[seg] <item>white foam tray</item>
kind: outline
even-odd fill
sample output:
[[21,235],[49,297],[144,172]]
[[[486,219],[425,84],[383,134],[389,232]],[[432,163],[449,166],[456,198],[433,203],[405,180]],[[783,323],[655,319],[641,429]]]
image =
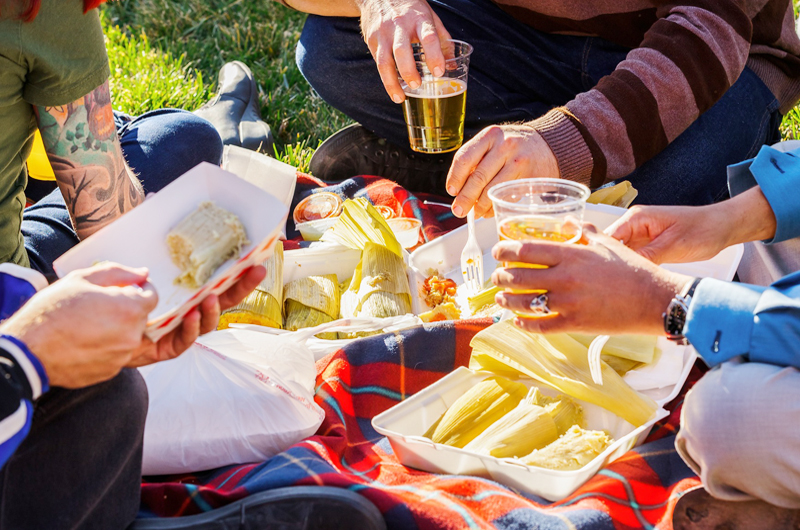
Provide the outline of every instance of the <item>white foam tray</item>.
[[[149,281],[155,288],[159,296],[159,301],[148,322],[146,333],[154,342],[179,325],[185,316],[209,294],[219,294],[232,285],[247,268],[268,258],[288,215],[288,208],[272,195],[252,184],[212,164],[202,163],[183,175],[131,211],[74,247],[54,262],[54,270],[61,277],[74,270],[89,267],[99,262],[109,261],[132,267],[148,267]],[[230,259],[220,267],[206,284],[197,289],[191,289],[173,283],[181,271],[171,261],[166,243],[167,233],[204,201],[211,201],[237,215],[245,227],[250,243],[242,249],[239,259]]]
[[[433,442],[421,435],[461,396],[470,388],[492,374],[488,372],[477,372],[461,366],[440,380],[374,418],[372,424],[376,431],[387,437],[400,462],[407,466],[435,473],[458,475],[473,475],[492,479],[523,492],[539,496],[550,501],[557,501],[568,496],[595,474],[601,468],[643,442],[655,422],[667,416],[667,411],[660,407],[651,420],[637,428],[601,407],[577,400],[583,406],[587,429],[607,431],[615,441],[603,452],[581,469],[572,471],[561,471],[523,465],[513,459],[500,459]],[[546,396],[558,394],[550,388],[526,379],[520,379],[527,387],[538,386]]]

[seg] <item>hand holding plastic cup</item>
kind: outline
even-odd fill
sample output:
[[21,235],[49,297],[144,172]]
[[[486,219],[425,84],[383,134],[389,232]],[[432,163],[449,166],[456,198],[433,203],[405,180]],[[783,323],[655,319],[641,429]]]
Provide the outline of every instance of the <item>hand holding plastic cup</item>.
[[428,68],[424,50],[418,42],[412,45],[416,67],[421,79],[420,86],[411,88],[398,72],[398,79],[406,97],[403,108],[412,150],[424,153],[442,153],[458,149],[463,144],[466,95],[469,61],[473,48],[469,43],[456,40],[443,41],[443,51],[445,58],[445,70],[442,76],[434,76]]
[[[586,201],[590,194],[590,189],[581,184],[566,180],[546,178],[532,178],[511,181],[494,186],[488,193],[493,205],[500,240],[528,241],[533,240],[542,240],[567,243],[577,243],[581,238],[582,223]],[[507,262],[502,265],[507,268],[546,268],[545,266],[532,263]],[[541,293],[545,291],[533,289],[534,290],[513,290],[514,293]],[[522,314],[520,316],[530,317],[532,315]]]

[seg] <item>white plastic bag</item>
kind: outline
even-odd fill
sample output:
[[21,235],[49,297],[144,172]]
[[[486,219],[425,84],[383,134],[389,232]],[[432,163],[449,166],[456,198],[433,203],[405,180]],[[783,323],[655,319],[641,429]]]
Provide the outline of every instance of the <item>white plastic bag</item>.
[[202,337],[186,352],[176,359],[151,365],[140,369],[149,390],[149,406],[144,435],[143,475],[195,472],[227,465],[264,461],[314,433],[324,419],[324,412],[314,401],[315,366],[313,354],[301,340],[240,329],[233,329],[210,333]]

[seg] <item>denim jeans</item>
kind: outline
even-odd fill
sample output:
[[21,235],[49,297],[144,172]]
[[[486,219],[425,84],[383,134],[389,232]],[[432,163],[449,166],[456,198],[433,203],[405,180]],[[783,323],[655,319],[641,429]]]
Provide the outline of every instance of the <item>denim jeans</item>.
[[[472,137],[487,125],[536,119],[554,107],[566,104],[578,94],[590,90],[603,77],[610,74],[627,55],[628,49],[599,38],[549,34],[538,31],[514,19],[489,0],[428,0],[454,39],[464,40],[475,46],[470,63],[465,128],[465,136]],[[775,97],[752,71],[747,68],[730,90],[666,149],[627,177],[639,191],[639,204],[707,204],[727,196],[726,166],[754,156],[761,145],[777,141],[780,115]],[[361,35],[358,18],[308,16],[297,50],[297,63],[304,76],[324,100],[378,135],[399,146],[409,146],[401,107],[392,102],[382,86],[375,63]]]
[[[115,121],[123,153],[129,165],[138,176],[146,193],[156,192],[193,167],[203,161],[220,164],[223,146],[218,133],[209,122],[189,112],[175,109],[159,109],[134,118],[120,113],[115,113]],[[57,279],[51,265],[54,260],[79,242],[60,191],[56,189],[41,200],[24,211],[21,229],[32,268],[42,272],[51,282]]]

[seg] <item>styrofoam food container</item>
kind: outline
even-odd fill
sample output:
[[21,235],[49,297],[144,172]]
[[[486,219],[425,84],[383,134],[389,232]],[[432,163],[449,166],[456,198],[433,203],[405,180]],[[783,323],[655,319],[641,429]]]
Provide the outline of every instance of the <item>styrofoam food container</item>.
[[[206,295],[224,293],[250,266],[262,262],[270,256],[275,242],[286,221],[288,209],[281,201],[262,189],[212,164],[202,163],[183,175],[125,215],[78,244],[54,262],[54,270],[61,277],[74,270],[89,267],[99,262],[109,261],[132,267],[148,267],[149,281],[155,288],[159,296],[159,301],[148,322],[146,333],[151,340],[155,341],[179,325],[187,314],[200,303]],[[167,233],[204,201],[212,201],[217,205],[237,215],[244,226],[250,243],[243,248],[238,259],[232,259],[222,264],[206,284],[197,289],[192,289],[173,283],[181,271],[171,261],[166,243]]]
[[297,223],[296,227],[305,241],[319,241],[325,231],[332,227],[338,221],[338,217],[330,217],[321,219]]
[[[376,431],[387,437],[398,459],[406,466],[431,472],[458,475],[473,475],[492,479],[521,491],[555,501],[565,498],[596,474],[599,469],[643,442],[655,423],[669,414],[661,407],[651,420],[637,428],[603,408],[580,400],[575,400],[583,407],[587,429],[607,431],[615,440],[605,451],[581,469],[572,471],[554,470],[524,465],[513,459],[501,459],[433,442],[421,435],[461,396],[471,387],[493,374],[460,367],[437,382],[373,418],[372,424]],[[553,389],[528,379],[520,379],[527,387],[538,386],[545,395],[557,395]]]
[[[467,226],[463,226],[419,247],[410,254],[409,267],[413,270],[409,275],[412,293],[412,309],[417,314],[429,310],[420,294],[423,281],[435,271],[440,276],[452,279],[460,286],[464,284],[460,264],[460,255],[467,241],[468,233]],[[728,281],[733,278],[743,253],[743,245],[734,245],[723,250],[712,259],[700,262],[663,265],[667,269],[692,276],[713,278]],[[488,280],[498,264],[491,254],[491,249],[499,240],[497,232],[495,218],[476,219],[476,235],[479,245],[483,251],[483,261],[484,281]],[[602,231],[628,210],[605,205],[587,204],[584,216],[584,221],[593,223]]]
[[419,239],[422,223],[419,219],[402,217],[389,219],[386,221],[402,247],[408,249],[414,247],[419,243]]

